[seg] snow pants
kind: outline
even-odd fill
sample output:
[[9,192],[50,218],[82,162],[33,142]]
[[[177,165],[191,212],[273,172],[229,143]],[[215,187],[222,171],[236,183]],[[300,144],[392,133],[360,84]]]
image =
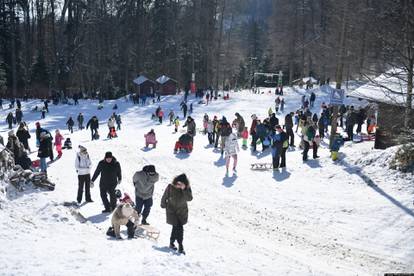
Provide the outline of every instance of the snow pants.
[[77,201],[79,204],[82,200],[84,187],[85,189],[85,200],[87,201],[91,201],[90,186],[90,174],[85,174],[87,175],[78,175],[78,186]]
[[[115,186],[111,187],[100,185],[100,194],[105,210],[114,210],[116,207],[116,203]],[[109,193],[109,202],[107,196]]]
[[172,230],[170,238],[170,243],[173,244],[176,240],[181,246],[183,241],[183,236],[184,232],[183,225],[181,224],[177,224],[179,225],[174,225],[172,226]]

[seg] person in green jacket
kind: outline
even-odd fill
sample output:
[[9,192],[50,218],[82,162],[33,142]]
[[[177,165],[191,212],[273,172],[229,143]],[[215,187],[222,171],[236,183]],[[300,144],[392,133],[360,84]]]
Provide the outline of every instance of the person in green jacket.
[[177,241],[179,246],[178,248],[178,252],[182,254],[186,254],[183,247],[183,236],[184,232],[183,225],[187,224],[188,216],[188,209],[187,202],[193,200],[190,184],[188,179],[185,174],[180,174],[173,179],[172,184],[169,184],[165,190],[161,200],[161,208],[166,208],[166,219],[168,224],[172,225],[172,230],[170,238],[170,243],[169,248],[177,251],[177,248],[174,243]]

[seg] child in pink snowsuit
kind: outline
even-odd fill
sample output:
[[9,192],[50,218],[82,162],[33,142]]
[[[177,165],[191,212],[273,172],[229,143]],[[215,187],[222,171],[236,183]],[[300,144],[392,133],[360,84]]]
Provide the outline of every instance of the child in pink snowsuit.
[[54,145],[55,143],[56,150],[58,153],[58,157],[59,159],[62,155],[62,142],[64,138],[60,133],[61,132],[57,129],[55,132],[55,140]]
[[151,131],[144,135],[145,139],[145,147],[148,148],[148,146],[152,144],[154,149],[155,147],[156,149],[156,146],[157,142],[155,133],[153,129],[151,129]]

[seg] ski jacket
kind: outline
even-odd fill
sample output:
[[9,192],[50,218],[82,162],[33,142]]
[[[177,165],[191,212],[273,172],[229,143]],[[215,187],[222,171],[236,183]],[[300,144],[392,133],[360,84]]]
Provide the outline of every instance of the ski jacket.
[[168,224],[173,225],[185,225],[188,220],[188,207],[187,202],[193,200],[192,193],[190,186],[183,190],[175,188],[172,184],[169,184],[165,190],[161,200],[161,208],[166,209],[166,220]]
[[146,172],[142,171],[139,171],[134,174],[133,178],[133,182],[135,187],[135,193],[136,197],[138,197],[144,200],[151,198],[152,198],[154,191],[154,185],[159,179],[159,175],[160,174],[156,173],[152,175]]
[[60,133],[59,133],[55,135],[55,145],[62,145],[62,142],[64,138]]
[[99,122],[97,118],[96,117],[92,117],[94,118],[91,118],[88,122],[86,126],[87,130],[90,126],[91,129],[98,129],[99,127]]
[[107,188],[115,188],[118,183],[122,178],[121,173],[121,168],[119,163],[116,159],[114,156],[109,164],[106,160],[101,160],[98,165],[94,173],[92,178],[92,182],[94,182],[99,175],[101,175],[100,180],[100,186]]
[[91,161],[88,153],[84,153],[78,152],[75,161],[75,167],[78,174],[79,175],[86,175],[90,174],[91,167],[92,163]]

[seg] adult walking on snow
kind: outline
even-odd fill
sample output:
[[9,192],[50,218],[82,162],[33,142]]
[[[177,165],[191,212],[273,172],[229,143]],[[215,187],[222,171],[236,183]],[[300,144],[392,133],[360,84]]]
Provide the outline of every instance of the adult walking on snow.
[[40,134],[40,142],[38,152],[38,156],[40,159],[40,166],[41,172],[47,173],[47,167],[46,158],[50,156],[51,142],[51,140],[50,133],[49,133],[42,131]]
[[286,133],[285,133],[280,125],[276,125],[275,128],[275,132],[272,136],[272,157],[273,169],[283,168],[286,167],[286,152],[289,144],[288,143],[288,137]]
[[150,225],[147,221],[153,202],[154,185],[159,179],[159,175],[156,171],[154,165],[147,165],[142,168],[142,170],[135,173],[133,177],[133,181],[135,188],[135,207],[138,214],[142,213],[142,217],[141,224],[146,225]]
[[314,103],[316,99],[316,96],[314,92],[312,90],[310,97],[310,108],[313,108],[314,107]]
[[71,132],[69,133],[73,133],[73,130],[74,122],[71,116],[70,116],[67,122],[66,123],[67,126],[69,131]]
[[188,108],[186,103],[184,102],[181,103],[181,108],[183,112],[183,118],[185,119],[187,116],[187,110]]
[[23,145],[26,150],[30,151],[30,147],[29,146],[28,141],[31,137],[31,136],[27,127],[25,123],[23,122],[21,122],[16,133],[16,137],[17,136],[19,140]]
[[85,190],[85,202],[93,202],[90,191],[91,185],[90,171],[91,169],[92,163],[86,148],[80,145],[79,146],[79,151],[76,156],[75,162],[75,166],[78,177],[78,184],[77,201],[79,205],[82,201],[83,193],[84,188]]
[[231,125],[237,129],[237,136],[240,137],[245,127],[245,122],[242,116],[237,112],[238,113],[235,113],[236,118]]
[[49,149],[48,151],[51,162],[54,158],[53,149],[53,138],[50,132],[47,130],[41,127],[40,123],[38,122],[36,122],[36,143],[39,148],[40,144],[40,135],[43,131],[44,132],[46,133],[50,143],[48,143]]
[[219,134],[221,138],[220,143],[221,152],[221,156],[223,156],[224,150],[225,145],[227,137],[232,133],[232,128],[228,122],[225,116],[223,116],[220,122],[219,130]]
[[[116,201],[115,190],[116,186],[120,184],[122,179],[121,172],[121,167],[118,161],[113,156],[111,152],[106,152],[104,159],[100,161],[93,175],[91,185],[96,180],[99,175],[101,175],[100,180],[100,195],[105,209],[101,212],[104,213],[110,212],[115,209],[116,205]],[[110,199],[108,200],[107,195],[109,194]]]
[[170,183],[165,190],[161,200],[161,208],[166,209],[166,218],[168,224],[172,225],[172,230],[170,238],[170,243],[169,248],[176,250],[175,241],[177,241],[179,246],[177,251],[182,254],[185,254],[183,243],[184,230],[183,227],[188,221],[188,207],[187,202],[193,200],[192,192],[188,178],[185,174],[177,175],[173,180],[171,185]]
[[115,132],[116,134],[115,127],[116,122],[114,116],[111,116],[108,120],[107,127],[108,125],[109,132],[107,137],[110,139],[114,138],[115,136],[116,138]]
[[15,120],[15,119],[12,112],[9,112],[9,113],[6,118],[6,121],[8,125],[8,129],[12,129],[13,128],[13,124]]
[[97,139],[98,132],[97,131],[99,127],[99,122],[97,117],[95,116],[93,116],[88,122],[86,126],[86,128],[87,130],[89,126],[91,130],[91,134],[92,140]]
[[258,120],[256,115],[254,113],[251,117],[252,119],[252,123],[250,129],[250,134],[252,137],[252,143],[251,141],[252,151],[255,152],[256,152],[256,149],[258,137],[257,135],[256,128],[259,121]]
[[230,159],[233,158],[233,171],[237,173],[237,163],[238,157],[237,153],[239,152],[239,147],[237,138],[237,134],[232,133],[226,138],[224,152],[225,152],[226,166],[226,175],[228,174],[230,162]]
[[83,125],[84,121],[84,117],[82,113],[79,113],[77,117],[78,127],[79,130],[82,130],[84,128]]
[[285,116],[285,125],[286,133],[288,137],[289,140],[290,138],[290,143],[288,144],[292,147],[295,147],[294,142],[293,122],[292,116],[294,116],[294,115],[293,111]]

